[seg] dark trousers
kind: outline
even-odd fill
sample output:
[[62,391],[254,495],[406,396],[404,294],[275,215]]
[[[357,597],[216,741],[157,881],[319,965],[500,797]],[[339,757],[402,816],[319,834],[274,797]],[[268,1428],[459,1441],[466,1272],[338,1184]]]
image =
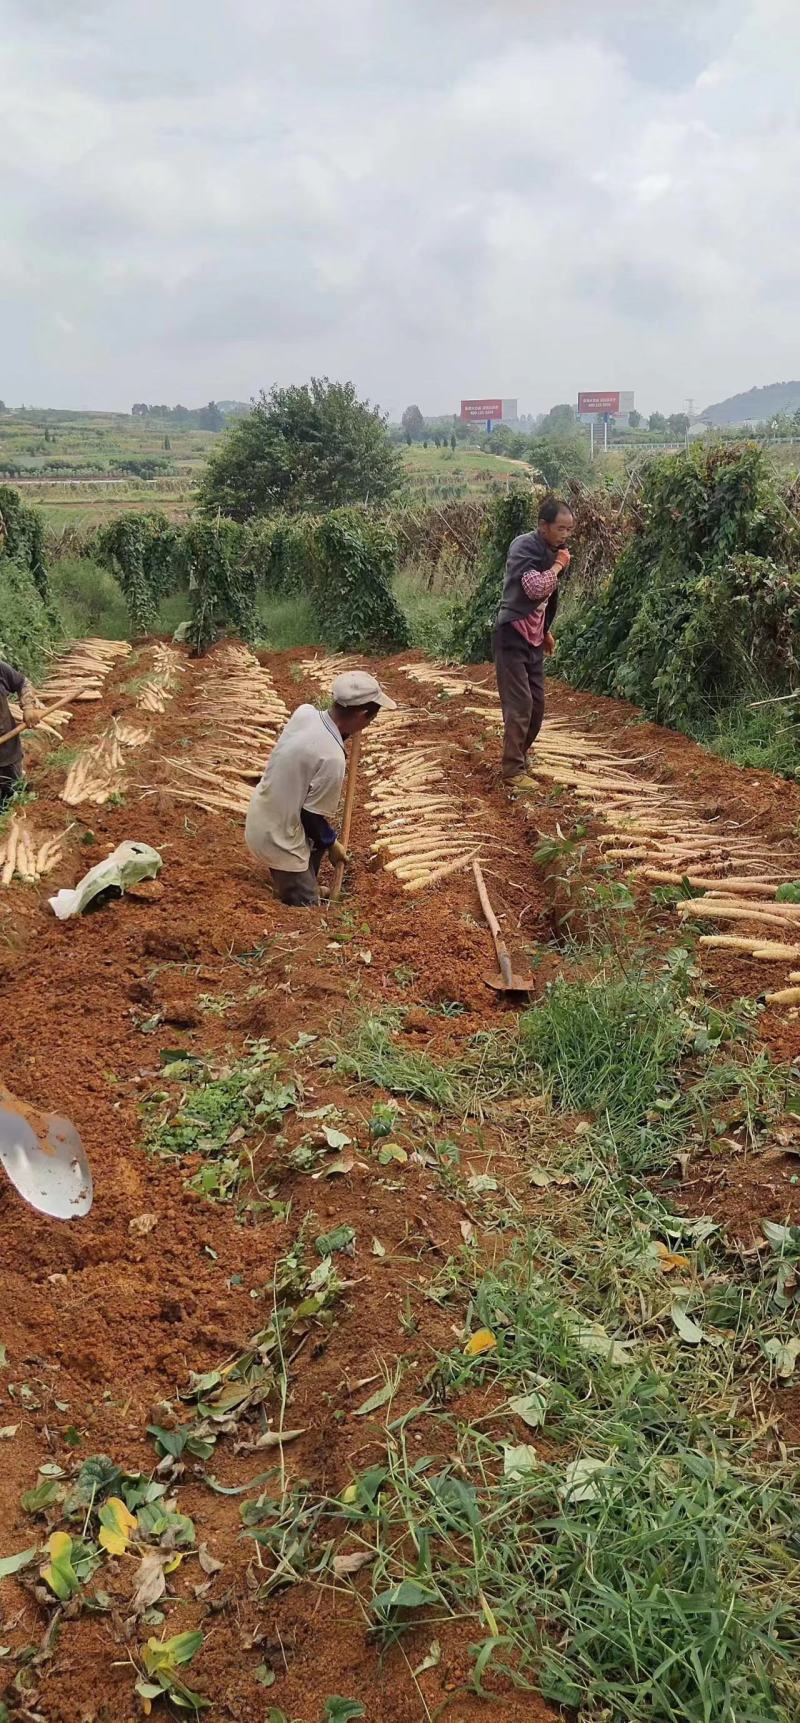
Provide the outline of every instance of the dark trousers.
[[502,761],[502,776],[506,781],[525,773],[526,754],[536,738],[542,725],[545,704],[543,646],[532,647],[511,623],[498,623],[493,632],[492,643],[497,682],[504,722],[504,741]]
[[292,907],[315,907],[319,905],[318,873],[325,850],[323,846],[312,845],[308,868],[302,872],[293,872],[271,868],[270,873],[275,892],[280,901]]

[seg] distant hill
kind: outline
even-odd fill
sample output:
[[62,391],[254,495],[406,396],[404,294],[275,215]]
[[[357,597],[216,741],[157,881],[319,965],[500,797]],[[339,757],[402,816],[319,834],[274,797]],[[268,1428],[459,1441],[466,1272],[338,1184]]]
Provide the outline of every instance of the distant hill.
[[245,402],[234,400],[224,400],[217,403],[226,418],[244,417],[249,415],[252,411],[252,402]]
[[714,426],[733,425],[767,420],[781,413],[792,414],[800,408],[800,380],[777,383],[744,391],[706,408],[700,417]]

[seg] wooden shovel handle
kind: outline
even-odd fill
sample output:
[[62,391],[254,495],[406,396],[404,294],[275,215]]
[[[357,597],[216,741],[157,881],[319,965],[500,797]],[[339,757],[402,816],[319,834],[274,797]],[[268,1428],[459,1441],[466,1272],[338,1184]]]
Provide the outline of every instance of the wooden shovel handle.
[[484,915],[495,940],[501,937],[501,930],[489,899],[482,872],[479,864],[476,859],[473,863],[473,871]]
[[484,915],[492,933],[499,965],[504,985],[510,989],[513,985],[513,975],[511,962],[507,947],[503,939],[498,921],[492,907],[479,863],[476,859],[473,863],[473,871]]
[[[55,704],[42,711],[36,721],[34,728],[38,727],[42,722],[56,711],[63,710],[67,699],[75,697],[71,694],[63,698]],[[0,737],[0,745],[14,739],[24,730],[31,727],[24,720]]]
[[[349,839],[357,782],[357,776],[361,745],[361,733],[354,735],[352,740],[345,795],[345,800],[341,831],[339,837],[339,841],[344,849],[348,849]],[[341,892],[344,875],[344,863],[338,862],[336,867],[329,901],[336,901]]]

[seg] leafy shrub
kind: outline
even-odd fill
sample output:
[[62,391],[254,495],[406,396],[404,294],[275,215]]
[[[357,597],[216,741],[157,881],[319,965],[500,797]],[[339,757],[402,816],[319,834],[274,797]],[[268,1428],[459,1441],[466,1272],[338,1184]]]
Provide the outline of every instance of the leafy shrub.
[[336,650],[393,650],[409,646],[408,624],[393,595],[392,582],[396,559],[396,542],[389,528],[363,511],[339,509],[320,518],[314,537],[315,548],[311,592],[324,628],[324,639]]
[[42,597],[29,569],[5,556],[0,556],[0,655],[22,670],[34,681],[40,677],[48,654],[58,641],[59,629],[51,607]]
[[44,562],[44,532],[41,515],[23,502],[19,492],[8,486],[0,486],[0,558],[7,558],[28,571],[41,598],[46,601],[48,596],[47,580]]
[[188,637],[195,651],[201,654],[211,644],[221,626],[228,621],[244,640],[252,641],[256,635],[255,599],[257,586],[257,573],[248,553],[246,530],[233,520],[219,520],[215,522],[193,522],[183,529],[178,544],[177,561],[188,580],[192,606],[192,619]]
[[798,670],[796,647],[800,626],[800,581],[787,565],[800,549],[800,531],[779,495],[759,449],[749,445],[716,445],[654,462],[644,476],[637,532],[619,556],[611,576],[575,610],[559,636],[559,666],[575,685],[631,698],[654,718],[688,728],[707,717],[711,705],[721,705],[754,686],[787,687]]
[[143,635],[153,631],[157,623],[159,603],[168,590],[177,572],[176,549],[179,531],[161,513],[143,514],[130,513],[121,515],[98,531],[92,548],[96,557],[116,574],[124,595],[134,635]]

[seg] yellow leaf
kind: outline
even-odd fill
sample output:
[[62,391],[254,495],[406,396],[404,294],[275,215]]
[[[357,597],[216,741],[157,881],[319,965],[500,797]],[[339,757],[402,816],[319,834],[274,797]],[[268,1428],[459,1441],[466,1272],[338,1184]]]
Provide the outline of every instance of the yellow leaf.
[[350,1484],[342,1493],[341,1500],[346,1505],[350,1505],[356,1502],[358,1498],[358,1489],[356,1484]]
[[71,1556],[72,1540],[71,1535],[63,1531],[57,1531],[52,1533],[48,1540],[47,1547],[51,1560],[55,1561],[61,1558]]
[[497,1338],[489,1328],[482,1328],[471,1335],[464,1348],[465,1356],[474,1357],[495,1349],[497,1345]]
[[659,1261],[659,1265],[663,1273],[670,1273],[676,1271],[690,1268],[690,1261],[685,1255],[672,1253],[662,1241],[656,1240],[654,1244]]
[[101,1524],[98,1542],[110,1555],[117,1556],[124,1554],[132,1534],[137,1528],[137,1521],[120,1498],[110,1497],[99,1510],[99,1517]]
[[169,1574],[176,1570],[181,1565],[183,1558],[183,1552],[176,1552],[169,1561],[164,1563],[163,1570],[164,1574]]

